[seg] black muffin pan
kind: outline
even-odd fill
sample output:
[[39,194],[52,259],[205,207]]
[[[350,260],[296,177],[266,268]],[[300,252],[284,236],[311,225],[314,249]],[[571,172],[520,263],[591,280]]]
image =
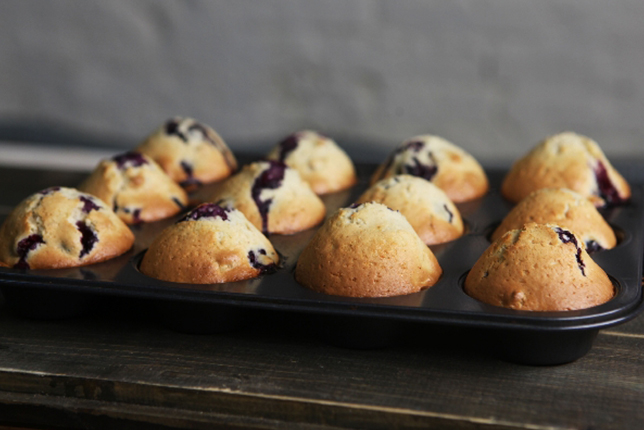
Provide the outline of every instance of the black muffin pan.
[[[164,323],[178,330],[195,333],[213,333],[288,315],[294,320],[312,325],[321,336],[333,344],[355,348],[381,347],[410,334],[417,341],[441,347],[434,339],[450,339],[458,343],[470,343],[505,360],[527,364],[546,365],[565,363],[578,359],[588,352],[599,330],[631,319],[642,310],[642,270],[644,235],[644,212],[642,186],[633,186],[633,196],[629,204],[601,211],[618,235],[619,242],[616,248],[593,253],[592,257],[610,276],[616,286],[616,295],[611,301],[591,309],[562,312],[539,312],[517,311],[484,304],[466,295],[462,286],[466,273],[489,245],[488,235],[512,207],[498,192],[504,171],[496,169],[487,171],[491,184],[491,191],[479,200],[457,205],[466,223],[466,235],[452,242],[431,247],[445,272],[436,285],[416,294],[387,298],[345,298],[316,293],[298,284],[294,278],[294,270],[299,254],[315,233],[315,229],[288,236],[270,235],[269,238],[282,257],[281,267],[276,273],[245,281],[213,285],[186,285],[155,280],[139,272],[138,266],[145,250],[160,231],[178,218],[131,227],[137,236],[134,248],[125,255],[103,263],[71,269],[22,271],[0,268],[0,286],[8,307],[17,313],[34,318],[65,318],[85,312],[97,301],[112,296],[139,300],[154,307]],[[358,165],[359,184],[349,190],[323,197],[329,212],[352,203],[367,187],[369,177],[376,165]]]

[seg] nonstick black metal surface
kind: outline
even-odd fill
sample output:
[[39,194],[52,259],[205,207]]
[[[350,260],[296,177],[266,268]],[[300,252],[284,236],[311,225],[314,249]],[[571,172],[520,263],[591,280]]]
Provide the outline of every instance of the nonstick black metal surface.
[[[142,254],[159,232],[178,218],[131,227],[137,236],[134,248],[125,255],[103,263],[72,269],[25,271],[0,268],[0,284],[8,306],[25,315],[38,318],[60,318],[82,312],[94,300],[106,295],[135,298],[155,303],[169,323],[180,330],[202,332],[226,330],[254,317],[259,309],[264,317],[287,312],[316,323],[320,333],[332,343],[358,348],[382,346],[403,332],[416,331],[420,336],[441,332],[479,342],[504,359],[531,364],[554,364],[572,361],[584,355],[590,348],[598,330],[633,318],[642,308],[641,284],[644,236],[644,210],[642,188],[636,185],[631,203],[602,212],[616,231],[620,240],[616,248],[591,255],[615,282],[617,294],[610,302],[590,309],[564,312],[538,312],[516,311],[484,304],[466,295],[461,287],[464,276],[489,244],[487,235],[512,207],[497,193],[504,171],[496,169],[488,171],[492,189],[483,199],[458,205],[467,226],[467,234],[456,241],[431,247],[445,272],[436,285],[419,293],[389,298],[365,299],[343,298],[313,292],[295,282],[293,272],[299,254],[314,234],[315,229],[288,236],[270,235],[269,239],[283,257],[283,267],[276,273],[251,280],[215,285],[188,285],[159,281],[141,274],[137,269]],[[350,190],[323,197],[329,213],[340,207],[351,204],[366,188],[369,176],[376,165],[357,165],[361,182]],[[62,177],[62,183],[49,182],[35,189],[44,179],[26,180],[19,190],[14,187],[5,194],[4,210],[43,186],[68,185],[74,176]]]

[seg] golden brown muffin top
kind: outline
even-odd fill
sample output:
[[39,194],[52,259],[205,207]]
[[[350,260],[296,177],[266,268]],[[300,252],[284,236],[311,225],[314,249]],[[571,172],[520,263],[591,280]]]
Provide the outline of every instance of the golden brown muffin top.
[[623,177],[616,171],[605,156],[598,144],[590,138],[570,132],[565,132],[547,138],[514,164],[502,183],[502,195],[512,202],[518,202],[537,189],[546,188],[568,188],[590,199],[596,207],[620,204],[628,200],[631,194],[630,187]]
[[0,229],[0,260],[12,267],[23,269],[49,269],[82,266],[106,260],[122,254],[131,248],[135,238],[130,230],[103,201],[93,196],[71,188],[53,187],[34,194],[21,202],[6,219]]
[[197,207],[176,223],[164,230],[149,247],[141,263],[141,270],[144,274],[159,279],[174,282],[202,284],[229,282],[252,278],[276,270],[280,258],[269,240],[250,223],[239,210],[226,208],[207,202]]
[[263,232],[268,233],[289,234],[308,229],[320,223],[325,215],[326,209],[322,201],[302,179],[297,171],[278,161],[261,161],[247,165],[239,172],[222,183],[210,198],[210,201],[218,203],[224,206],[234,207],[243,212],[250,222]]
[[487,192],[489,185],[487,177],[481,165],[468,153],[459,147],[441,137],[430,135],[420,135],[407,140],[389,156],[387,160],[376,170],[371,179],[372,184],[382,179],[401,174],[408,174],[421,177],[430,181],[443,190],[451,200],[457,203],[472,200],[480,197]]
[[608,301],[614,296],[615,289],[607,274],[589,256],[579,238],[571,231],[553,224],[528,223],[520,229],[509,231],[491,245],[476,262],[466,278],[464,287],[467,294],[485,303],[519,310],[542,311],[558,311],[583,309],[599,305]]
[[309,130],[303,130],[292,134],[284,139],[269,152],[266,159],[281,161],[298,171],[300,175],[311,187],[315,193],[320,195],[339,191],[348,188],[356,183],[357,179],[355,168],[350,158],[337,144],[334,140],[317,132]]
[[295,275],[298,282],[316,291],[333,295],[356,297],[379,297],[400,295],[414,293],[435,284],[440,277],[442,270],[432,251],[422,242],[405,217],[381,204],[371,202],[337,210],[321,227],[299,257]]
[[152,222],[172,216],[184,209],[188,202],[186,191],[178,185],[151,159],[145,155],[135,152],[129,152],[124,154],[120,154],[110,159],[102,160],[90,176],[79,186],[80,190],[96,196],[112,207],[113,211],[126,223],[131,224],[142,222]]
[[367,190],[358,198],[357,203],[362,203],[372,201],[381,203],[392,209],[400,211],[404,215],[425,244],[429,245],[441,243],[453,240],[461,236],[464,230],[463,222],[459,211],[454,204],[441,189],[425,179],[409,175],[398,175],[379,181]]
[[563,188],[545,188],[533,192],[515,206],[493,233],[491,237],[493,241],[498,239],[507,231],[520,228],[525,224],[532,222],[542,224],[551,223],[573,231],[581,240],[589,253],[603,249],[612,249],[616,244],[616,237],[614,231],[590,201],[574,191]]
[[192,190],[200,185],[217,181],[226,178],[237,170],[237,162],[234,156],[222,138],[210,127],[191,118],[175,117],[168,120],[150,135],[136,150],[147,155],[160,165],[163,170],[175,181],[181,184],[185,188]]

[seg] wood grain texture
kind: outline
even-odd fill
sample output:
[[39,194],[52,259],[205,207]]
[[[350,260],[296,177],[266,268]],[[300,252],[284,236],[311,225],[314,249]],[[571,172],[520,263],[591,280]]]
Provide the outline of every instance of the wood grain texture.
[[4,309],[0,311],[0,413],[0,422],[45,425],[34,417],[44,412],[52,424],[86,429],[98,423],[111,428],[126,428],[124,423],[185,428],[282,428],[471,428],[512,429],[585,428],[622,429],[644,422],[644,382],[641,377],[644,364],[644,343],[642,318],[599,335],[591,352],[577,362],[557,367],[530,367],[505,363],[440,339],[405,339],[388,349],[362,351],[336,348],[322,343],[293,317],[260,320],[256,325],[234,333],[203,336],[178,333],[160,327],[154,313],[141,304],[109,299],[89,316],[66,321],[48,322],[27,320],[12,316]]

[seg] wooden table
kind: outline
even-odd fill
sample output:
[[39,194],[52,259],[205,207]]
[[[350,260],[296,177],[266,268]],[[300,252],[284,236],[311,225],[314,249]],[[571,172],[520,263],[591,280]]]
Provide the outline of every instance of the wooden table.
[[[600,333],[590,353],[574,363],[551,367],[534,367],[505,363],[459,343],[459,339],[444,339],[416,334],[387,349],[353,350],[326,345],[295,317],[287,315],[257,320],[249,326],[233,332],[213,335],[182,334],[164,327],[150,307],[138,300],[107,298],[88,315],[61,321],[35,321],[12,315],[6,306],[0,308],[0,425],[39,428],[281,428],[295,429],[349,428],[568,429],[644,429],[644,316]],[[29,179],[35,191],[50,183],[73,184],[77,174],[31,172],[26,170],[0,169],[2,209],[6,210],[26,195],[20,184]]]

